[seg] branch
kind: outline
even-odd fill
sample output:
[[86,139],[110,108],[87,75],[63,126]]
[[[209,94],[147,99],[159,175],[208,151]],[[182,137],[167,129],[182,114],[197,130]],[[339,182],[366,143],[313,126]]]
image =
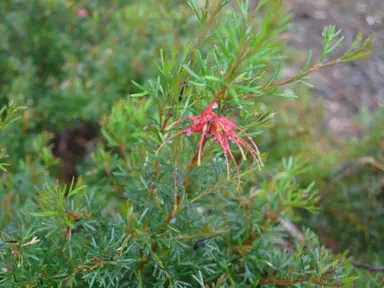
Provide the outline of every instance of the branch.
[[[306,76],[311,73],[320,69],[331,66],[335,65],[343,59],[342,57],[326,63],[322,65],[316,65],[311,67],[311,68],[304,72],[298,74],[288,79],[265,87],[260,90],[260,92],[265,92],[274,88],[275,88],[294,82],[299,79]],[[261,95],[259,94],[251,94],[243,98],[247,100]]]
[[376,266],[363,263],[359,262],[354,262],[352,263],[355,267],[360,268],[373,272],[384,272],[384,266]]
[[332,282],[328,284],[327,284],[323,281],[321,279],[313,278],[298,278],[296,279],[268,279],[259,281],[259,284],[263,285],[267,284],[271,284],[284,285],[293,286],[297,284],[298,283],[313,283],[321,286],[322,287],[338,287],[341,285],[337,282]]
[[328,183],[328,187],[339,181],[343,178],[352,170],[358,168],[358,166],[361,166],[366,164],[370,164],[376,168],[380,170],[384,171],[384,164],[381,163],[376,160],[373,157],[369,156],[365,156],[367,157],[363,157],[353,160],[345,165],[344,166],[341,170],[331,177],[331,178]]

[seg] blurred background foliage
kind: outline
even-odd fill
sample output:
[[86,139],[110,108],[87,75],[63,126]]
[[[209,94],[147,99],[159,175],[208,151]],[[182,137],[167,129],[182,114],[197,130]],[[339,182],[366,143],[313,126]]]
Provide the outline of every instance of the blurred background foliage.
[[[151,129],[151,103],[127,97],[138,90],[130,80],[143,83],[159,73],[152,59],[157,59],[161,47],[182,47],[185,39],[196,38],[200,29],[192,17],[193,11],[175,1],[143,1],[95,0],[84,1],[48,0],[5,0],[0,2],[0,107],[12,102],[28,109],[16,111],[22,118],[15,122],[5,131],[1,130],[0,147],[6,147],[7,172],[1,172],[0,211],[0,230],[4,229],[14,210],[39,191],[38,187],[46,181],[53,183],[58,176],[67,181],[66,173],[81,175],[89,186],[96,185],[103,190],[113,210],[119,206],[119,202],[128,188],[119,183],[118,177],[107,177],[118,172],[124,167],[132,171],[140,157],[131,152],[145,140],[146,132]],[[314,180],[321,195],[320,213],[315,215],[298,210],[296,221],[303,227],[310,227],[319,234],[321,241],[337,253],[347,252],[359,261],[376,265],[384,265],[384,110],[382,106],[372,111],[361,109],[350,120],[357,133],[335,135],[326,126],[329,115],[325,98],[312,96],[313,89],[305,87],[291,87],[300,100],[261,99],[259,110],[274,111],[262,135],[257,137],[261,150],[269,153],[262,178],[274,175],[277,165],[283,157],[298,156],[308,160],[311,168],[295,179],[300,187],[306,187]],[[384,280],[382,274],[359,269],[360,281],[355,287],[382,287]],[[294,67],[302,60],[295,50],[287,46],[287,53],[296,57],[298,63],[285,63]],[[90,144],[92,154],[85,148],[79,148],[78,140]],[[65,146],[61,152],[52,148],[52,143],[61,144]],[[66,130],[77,125],[80,120],[82,127]],[[118,138],[126,130],[125,139]]]
[[193,37],[193,26],[188,20],[191,13],[185,6],[181,8],[170,1],[147,1],[147,5],[141,5],[139,1],[33,1],[4,1],[0,2],[1,32],[1,57],[0,68],[1,78],[0,103],[5,106],[10,100],[28,107],[23,117],[21,141],[15,141],[21,146],[11,145],[19,154],[26,149],[25,145],[30,134],[43,130],[56,131],[68,126],[71,121],[80,118],[96,121],[110,110],[112,103],[132,93],[134,87],[131,81],[142,82],[157,73],[153,65],[154,55],[159,55],[159,49],[166,44],[172,46],[182,45],[184,36]]

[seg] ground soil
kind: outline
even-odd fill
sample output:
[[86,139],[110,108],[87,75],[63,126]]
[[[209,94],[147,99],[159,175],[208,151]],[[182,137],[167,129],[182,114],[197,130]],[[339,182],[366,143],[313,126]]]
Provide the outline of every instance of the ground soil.
[[[317,97],[325,101],[327,113],[326,130],[337,137],[341,135],[355,135],[360,133],[354,121],[358,112],[365,110],[372,112],[380,105],[384,105],[384,0],[282,0],[291,11],[293,15],[293,26],[287,37],[289,46],[293,47],[302,53],[306,53],[311,48],[314,55],[320,55],[322,46],[322,31],[325,26],[331,24],[342,30],[345,40],[340,47],[339,52],[347,51],[358,33],[362,32],[365,38],[372,34],[375,35],[374,54],[362,60],[349,63],[344,63],[312,73],[312,83],[315,87],[311,93],[311,97]],[[324,244],[335,251],[339,251],[338,241],[318,231],[321,239]],[[295,71],[306,64],[298,62],[296,67],[290,67]],[[384,139],[382,144],[384,152]],[[294,66],[296,63],[290,63]]]
[[328,127],[336,134],[347,131],[352,133],[351,118],[362,109],[368,109],[372,111],[384,102],[384,0],[283,0],[284,4],[293,12],[293,26],[288,35],[289,45],[294,47],[301,51],[313,50],[313,55],[320,55],[322,46],[322,31],[324,26],[331,24],[342,30],[345,40],[338,51],[346,51],[360,31],[366,38],[371,34],[375,35],[374,54],[363,60],[347,63],[343,63],[317,72],[312,75],[312,82],[316,88],[313,92],[314,96],[325,98],[329,112]]

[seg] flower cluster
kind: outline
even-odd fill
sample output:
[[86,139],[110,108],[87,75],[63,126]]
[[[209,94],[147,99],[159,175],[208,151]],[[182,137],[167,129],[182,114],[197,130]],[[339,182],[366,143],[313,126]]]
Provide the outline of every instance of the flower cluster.
[[[262,165],[259,151],[251,136],[250,136],[242,129],[226,118],[215,113],[213,110],[217,108],[217,104],[214,100],[205,110],[201,115],[193,117],[184,118],[173,123],[167,127],[167,130],[182,122],[188,121],[192,123],[192,125],[185,129],[173,135],[164,141],[164,143],[158,148],[157,153],[163,148],[163,146],[177,136],[182,135],[190,136],[196,133],[201,133],[197,155],[197,165],[199,166],[201,162],[201,153],[206,143],[210,138],[214,138],[215,142],[221,146],[225,157],[227,169],[227,179],[230,180],[229,156],[233,162],[234,162],[239,180],[240,184],[240,174],[238,165],[230,148],[229,141],[233,142],[239,149],[244,160],[246,160],[246,156],[243,148],[248,150],[259,167],[259,169]],[[240,137],[236,134],[235,130],[242,132],[248,139],[250,143]]]

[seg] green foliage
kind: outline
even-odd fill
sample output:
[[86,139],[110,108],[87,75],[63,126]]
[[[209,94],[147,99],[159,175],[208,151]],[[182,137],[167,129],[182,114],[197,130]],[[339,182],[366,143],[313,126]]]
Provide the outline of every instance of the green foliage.
[[[23,107],[19,107],[15,106],[12,102],[8,105],[3,107],[0,111],[0,131],[7,129],[9,125],[17,121],[22,116],[16,116],[18,113],[18,111],[23,109]],[[1,161],[9,156],[4,148],[2,148],[0,152],[0,161]],[[0,162],[0,169],[4,171],[5,172],[7,171],[5,167],[10,165],[8,164],[10,163]]]
[[[383,146],[383,107],[379,107],[374,114],[362,111],[352,122],[352,128],[360,132],[361,136],[335,137],[333,134],[326,134],[322,126],[325,121],[325,109],[318,108],[327,104],[320,100],[315,101],[312,97],[301,97],[300,105],[282,101],[278,104],[268,101],[268,105],[276,107],[277,118],[274,127],[268,130],[263,134],[264,140],[263,147],[270,149],[269,159],[272,165],[267,165],[265,170],[272,170],[274,161],[288,155],[305,157],[312,168],[301,175],[297,180],[300,185],[306,185],[315,180],[321,197],[319,213],[312,216],[307,213],[300,213],[301,223],[311,227],[319,234],[323,243],[332,248],[335,252],[348,251],[348,255],[359,261],[382,267],[383,261],[381,245],[383,241],[382,234],[383,224],[381,220],[383,211],[382,199],[384,162]],[[360,280],[356,282],[357,286],[379,287],[384,283],[381,273],[359,272]]]
[[[152,63],[160,48],[167,44],[173,46],[182,45],[187,26],[194,26],[188,22],[190,12],[185,9],[180,9],[171,1],[160,3],[151,0],[145,5],[141,5],[139,1],[93,1],[91,5],[88,1],[33,1],[3,1],[0,5],[0,31],[4,31],[1,47],[0,68],[1,83],[0,88],[0,104],[5,104],[10,101],[28,107],[24,114],[23,135],[8,135],[9,141],[19,143],[11,145],[14,151],[8,151],[12,155],[27,150],[28,137],[41,130],[57,131],[65,127],[79,117],[99,121],[100,114],[109,113],[114,102],[132,92],[135,86],[131,84],[132,79],[141,82],[157,72],[153,69],[147,69]],[[78,9],[86,9],[88,16],[82,17],[76,14]]]
[[[293,78],[280,80],[280,69],[286,60],[280,35],[289,29],[290,16],[279,0],[260,1],[253,14],[249,13],[248,1],[206,1],[204,5],[192,0],[183,5],[172,2],[100,1],[68,1],[14,1],[1,4],[1,13],[5,20],[0,29],[7,32],[2,50],[9,54],[1,59],[4,84],[0,91],[2,99],[28,103],[21,127],[5,125],[13,121],[16,108],[9,108],[0,128],[7,128],[8,138],[2,137],[1,146],[12,147],[13,169],[0,177],[0,287],[273,287],[284,286],[307,287],[351,287],[357,278],[347,256],[332,253],[321,244],[318,236],[306,226],[296,227],[304,215],[322,215],[322,187],[309,178],[319,167],[313,167],[311,157],[285,152],[280,137],[272,148],[273,137],[284,135],[285,131],[272,135],[268,132],[274,119],[273,107],[266,109],[262,101],[292,102],[293,95],[282,90],[281,86],[292,83],[307,84],[309,73],[324,67],[369,55],[370,38],[361,45],[361,35],[343,57],[321,64],[342,40],[340,32],[331,27],[324,30],[324,48],[318,64],[312,65],[312,53],[303,69]],[[265,169],[257,173],[252,161],[241,158],[241,151],[233,152],[241,172],[241,190],[233,180],[226,180],[225,152],[212,140],[204,147],[200,166],[195,166],[199,137],[179,134],[160,154],[155,152],[169,135],[168,125],[185,117],[200,115],[213,100],[218,102],[217,114],[232,120],[261,143]],[[102,140],[79,168],[81,177],[69,185],[60,184],[52,170],[60,162],[53,157],[49,145],[52,135],[40,128],[58,129],[79,116],[100,122]],[[86,9],[86,17],[77,13],[78,9]]]

